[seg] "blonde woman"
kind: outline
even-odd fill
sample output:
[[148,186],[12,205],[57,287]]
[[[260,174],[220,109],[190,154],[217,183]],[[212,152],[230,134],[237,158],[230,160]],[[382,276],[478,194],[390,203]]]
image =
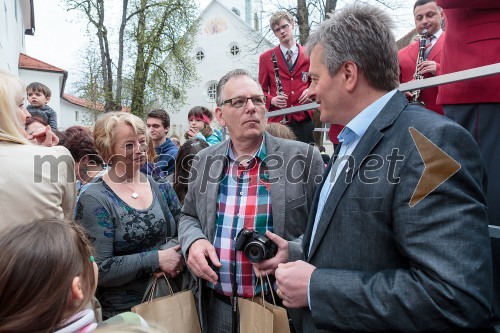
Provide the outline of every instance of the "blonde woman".
[[98,120],[94,128],[94,143],[104,162],[110,166],[102,181],[89,186],[78,199],[76,211],[76,218],[89,232],[96,250],[96,259],[99,269],[99,280],[97,294],[103,310],[103,318],[107,318],[126,311],[140,303],[150,277],[155,273],[164,273],[170,277],[176,277],[184,268],[184,260],[178,252],[179,246],[165,244],[167,239],[177,239],[177,224],[180,214],[180,204],[170,184],[166,183],[155,183],[153,179],[140,172],[140,168],[146,161],[146,154],[148,150],[148,139],[146,135],[146,125],[141,119],[129,113],[121,112],[110,112]]
[[[2,161],[0,169],[0,210],[2,214],[0,221],[0,229],[8,225],[25,223],[34,219],[49,218],[72,218],[75,199],[75,180],[73,159],[66,148],[57,146],[49,147],[32,144],[28,139],[24,128],[26,120],[29,114],[23,106],[25,90],[21,81],[13,75],[0,71],[0,161]],[[30,137],[46,145],[51,146],[58,140],[48,127]]]

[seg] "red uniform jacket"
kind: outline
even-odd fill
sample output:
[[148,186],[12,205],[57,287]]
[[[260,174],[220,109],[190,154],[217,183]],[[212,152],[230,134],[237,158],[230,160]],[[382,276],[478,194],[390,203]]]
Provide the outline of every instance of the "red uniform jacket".
[[[280,109],[270,105],[272,98],[277,95],[274,67],[272,59],[272,53],[275,52],[277,60],[283,91],[288,97],[287,104],[287,108],[300,105],[299,98],[304,90],[308,88],[310,83],[308,74],[309,68],[309,58],[306,57],[302,46],[298,45],[299,50],[299,54],[292,73],[289,71],[282,53],[278,44],[278,46],[261,54],[259,60],[259,81],[266,96],[267,100],[266,104],[267,110],[271,111]],[[299,122],[307,119],[308,117],[313,118],[313,109],[308,111],[295,113],[286,116],[289,118],[291,117]],[[269,117],[268,121],[273,122],[278,122],[282,120],[284,116]]]
[[[437,4],[445,10],[447,37],[443,46],[441,62],[441,74],[445,74],[500,62],[500,0],[438,0]],[[442,104],[500,103],[500,75],[496,74],[485,78],[475,79],[439,86],[439,92],[437,102]]]
[[[402,49],[398,52],[399,66],[400,71],[399,78],[400,83],[405,83],[413,80],[416,67],[416,63],[419,51],[419,41],[415,41],[415,42]],[[438,93],[438,87],[431,87],[421,90],[419,99],[425,103],[425,107],[440,114],[443,114],[443,110],[442,106],[437,104],[436,101]],[[437,62],[436,70],[438,76],[440,73],[440,61],[442,48],[445,38],[445,33],[443,32],[431,50],[426,60],[431,60]],[[426,78],[432,76],[428,73],[423,76]]]

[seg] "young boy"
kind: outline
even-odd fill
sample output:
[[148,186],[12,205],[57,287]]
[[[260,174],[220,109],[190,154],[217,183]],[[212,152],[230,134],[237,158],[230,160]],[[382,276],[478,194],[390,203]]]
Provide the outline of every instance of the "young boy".
[[50,126],[53,131],[57,129],[57,115],[55,111],[50,107],[46,104],[50,101],[51,91],[48,87],[41,83],[37,82],[33,82],[28,85],[26,89],[27,93],[27,97],[30,104],[27,107],[28,112],[33,116],[37,116],[45,120]]

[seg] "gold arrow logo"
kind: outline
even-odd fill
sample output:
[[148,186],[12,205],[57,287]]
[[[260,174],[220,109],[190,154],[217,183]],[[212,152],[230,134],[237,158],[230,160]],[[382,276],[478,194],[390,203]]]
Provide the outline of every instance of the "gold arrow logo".
[[409,203],[410,208],[416,205],[439,186],[460,170],[461,165],[414,128],[410,126],[409,131],[424,163],[425,167]]

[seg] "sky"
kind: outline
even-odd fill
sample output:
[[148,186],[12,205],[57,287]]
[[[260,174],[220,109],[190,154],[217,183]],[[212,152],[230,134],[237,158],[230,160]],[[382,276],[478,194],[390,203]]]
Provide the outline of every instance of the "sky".
[[[35,36],[26,36],[26,51],[28,55],[48,63],[54,66],[67,70],[69,74],[66,91],[70,93],[74,93],[74,82],[78,79],[82,54],[88,42],[88,37],[86,34],[86,24],[83,18],[77,16],[76,12],[67,12],[64,8],[64,4],[62,0],[34,0],[35,14]],[[408,5],[408,7],[397,10],[391,11],[391,15],[394,17],[399,29],[395,32],[397,38],[401,37],[413,28],[413,21],[411,13],[412,6]],[[202,10],[209,4],[211,0],[197,0]],[[344,2],[348,2],[350,0],[339,0],[338,7],[342,7]],[[410,4],[414,2],[408,0],[407,3]],[[385,0],[389,2],[398,0]]]

